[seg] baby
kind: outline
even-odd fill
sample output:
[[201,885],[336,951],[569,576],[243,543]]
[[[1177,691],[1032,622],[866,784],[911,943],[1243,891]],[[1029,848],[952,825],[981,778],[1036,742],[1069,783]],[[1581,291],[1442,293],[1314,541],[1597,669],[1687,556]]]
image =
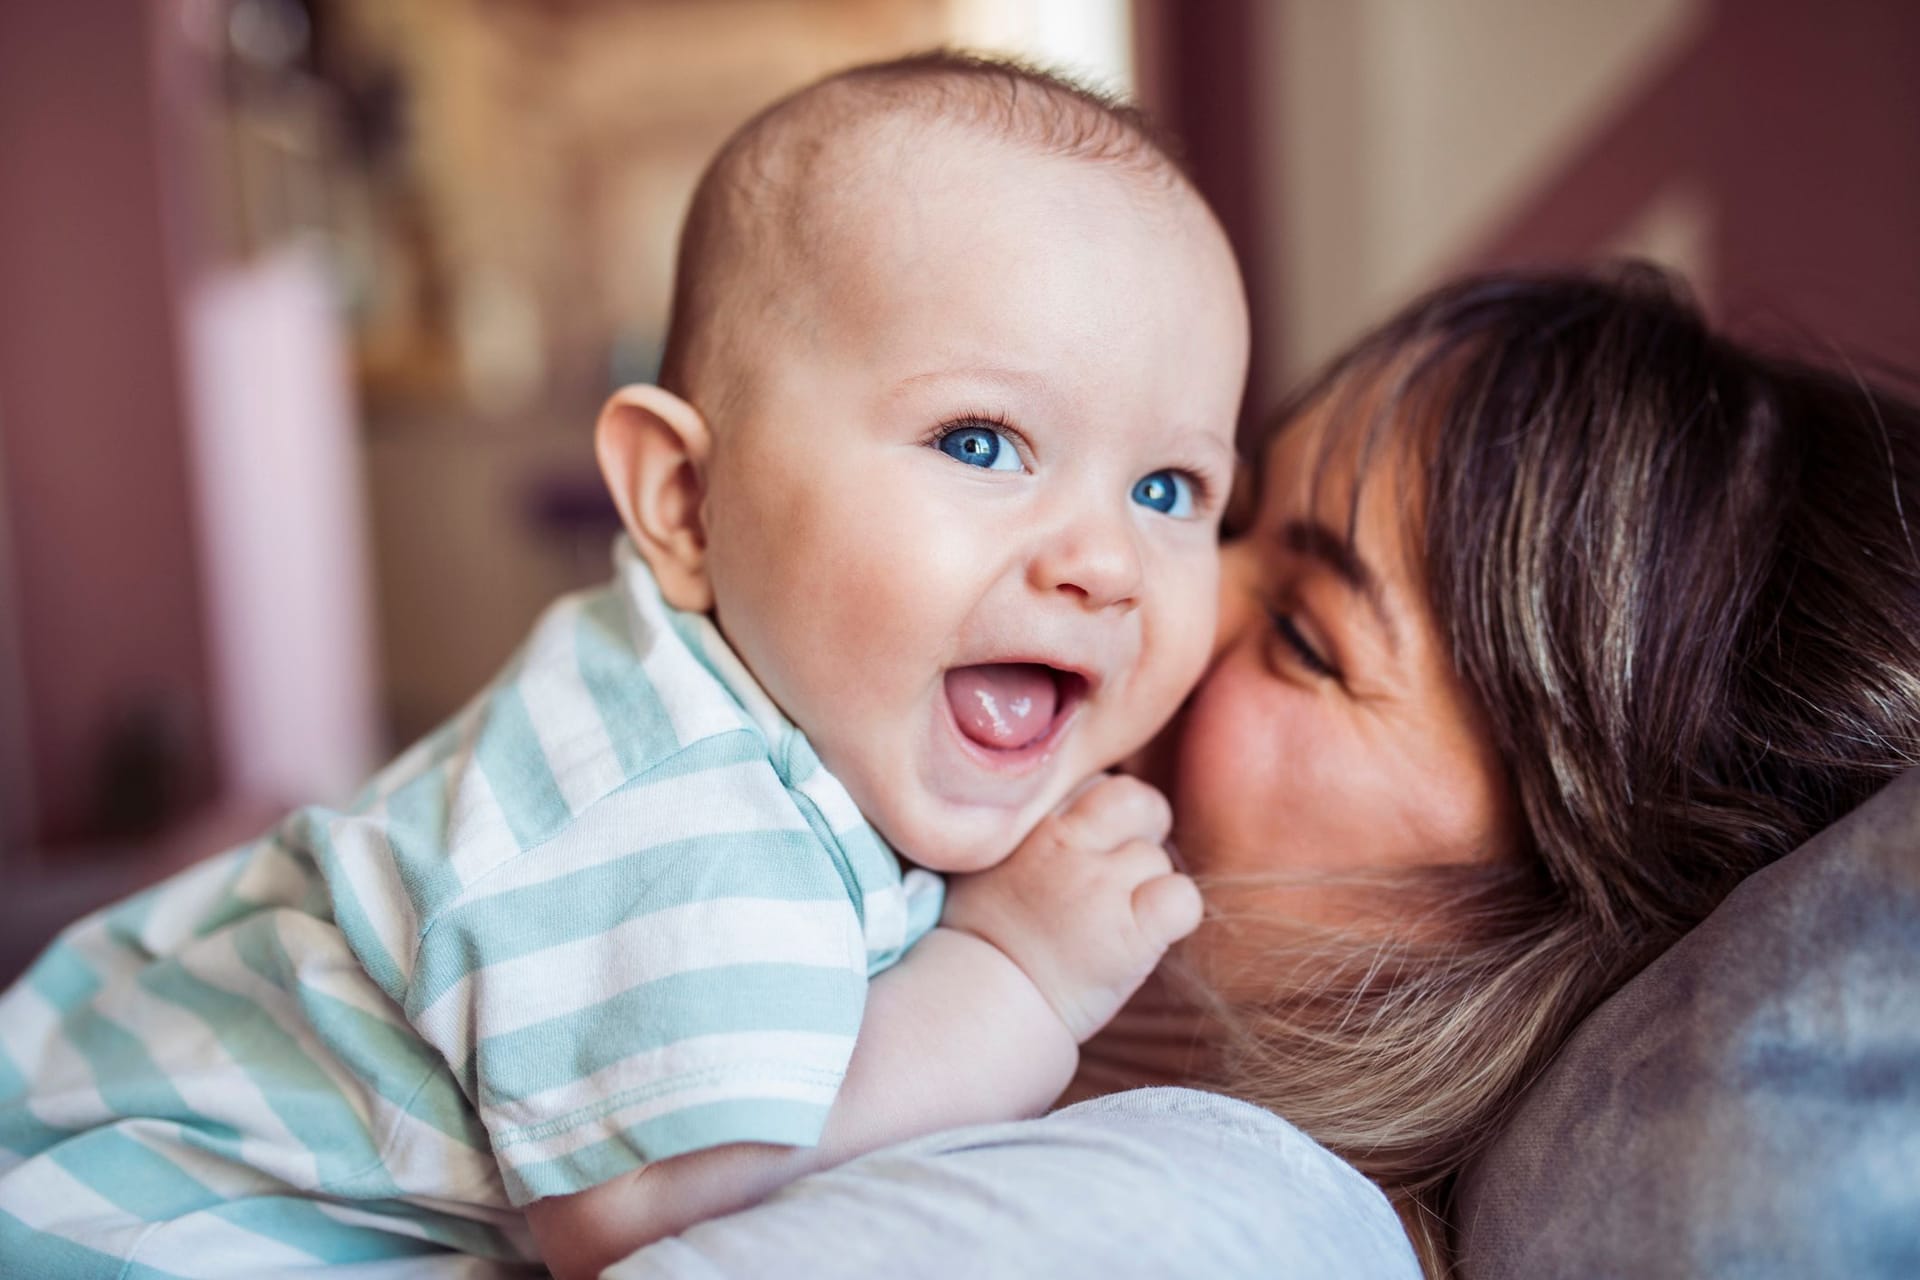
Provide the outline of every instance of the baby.
[[1164,801],[1140,784],[1089,780],[1136,749],[1169,717],[1209,656],[1217,579],[1216,535],[1248,342],[1242,292],[1228,247],[1203,203],[1131,116],[1059,81],[1017,68],[938,55],[847,71],[775,105],[736,134],[703,177],[686,227],[662,383],[616,393],[597,427],[597,453],[626,530],[610,588],[555,605],[507,671],[452,722],[388,767],[349,811],[303,810],[271,836],[72,927],[0,1008],[0,1235],[35,1275],[129,1259],[180,1274],[259,1273],[345,1258],[419,1273],[437,1247],[514,1262],[541,1253],[559,1276],[589,1275],[640,1244],[755,1200],[798,1173],[921,1131],[1041,1111],[1068,1081],[1078,1050],[1198,918],[1198,895],[1166,862]]

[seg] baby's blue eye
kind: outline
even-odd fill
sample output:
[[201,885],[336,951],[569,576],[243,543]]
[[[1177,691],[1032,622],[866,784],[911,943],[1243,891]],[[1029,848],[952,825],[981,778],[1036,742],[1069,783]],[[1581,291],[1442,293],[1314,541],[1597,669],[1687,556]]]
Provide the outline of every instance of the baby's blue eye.
[[1152,510],[1175,517],[1190,517],[1193,513],[1192,483],[1188,477],[1177,471],[1164,470],[1151,473],[1137,481],[1132,490],[1131,497],[1133,501]]
[[996,471],[1017,471],[1023,468],[1017,449],[1003,432],[978,423],[958,426],[946,431],[935,441],[936,447],[949,456],[969,466]]

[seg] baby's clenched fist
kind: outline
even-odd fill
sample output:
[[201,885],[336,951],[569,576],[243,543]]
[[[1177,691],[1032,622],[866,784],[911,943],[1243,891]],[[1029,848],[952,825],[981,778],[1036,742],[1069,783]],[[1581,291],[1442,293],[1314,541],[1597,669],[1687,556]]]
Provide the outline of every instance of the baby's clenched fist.
[[1105,1025],[1151,972],[1167,948],[1194,929],[1202,916],[1200,895],[1190,878],[1174,870],[1164,846],[1172,820],[1167,800],[1153,787],[1129,776],[1105,775],[1092,780],[1037,826],[1006,860],[983,872],[957,878],[950,888],[942,925],[975,934],[998,948],[1023,970],[1075,1038],[1082,1043]]

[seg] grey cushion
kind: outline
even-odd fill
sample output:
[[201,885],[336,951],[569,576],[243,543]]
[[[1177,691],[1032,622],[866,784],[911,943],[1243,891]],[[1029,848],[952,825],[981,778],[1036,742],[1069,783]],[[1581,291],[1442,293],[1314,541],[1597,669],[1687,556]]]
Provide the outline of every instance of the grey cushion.
[[1562,1276],[1920,1277],[1920,771],[1916,769],[1798,851],[1749,879],[1711,917],[1588,1018],[1529,1094],[1505,1134],[1462,1183],[1462,1270],[1469,1280]]

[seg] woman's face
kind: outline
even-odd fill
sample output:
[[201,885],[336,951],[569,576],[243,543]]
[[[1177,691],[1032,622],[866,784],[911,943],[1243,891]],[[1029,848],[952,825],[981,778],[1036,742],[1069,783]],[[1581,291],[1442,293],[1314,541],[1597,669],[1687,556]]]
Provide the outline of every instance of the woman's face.
[[[1230,995],[1238,974],[1257,982],[1262,966],[1260,932],[1244,923],[1283,916],[1330,926],[1353,922],[1368,909],[1364,879],[1373,873],[1499,858],[1513,848],[1516,825],[1505,777],[1480,710],[1452,667],[1427,602],[1413,545],[1421,512],[1409,507],[1411,452],[1389,440],[1371,466],[1354,520],[1354,449],[1339,442],[1323,462],[1321,439],[1358,397],[1336,395],[1297,418],[1267,452],[1255,522],[1223,548],[1221,626],[1212,664],[1158,753],[1176,816],[1175,845],[1209,894],[1209,920],[1186,950],[1203,974]],[[1364,434],[1357,422],[1342,434],[1351,441]]]

